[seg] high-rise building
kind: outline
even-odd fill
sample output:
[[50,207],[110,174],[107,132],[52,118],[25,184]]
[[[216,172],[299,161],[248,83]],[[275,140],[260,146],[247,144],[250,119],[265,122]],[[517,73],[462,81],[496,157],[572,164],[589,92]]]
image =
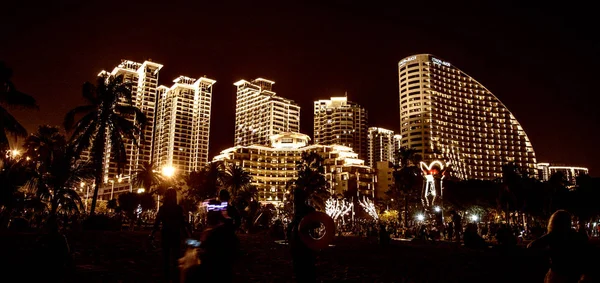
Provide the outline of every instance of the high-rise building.
[[212,160],[240,166],[252,176],[252,183],[258,190],[259,200],[263,203],[281,204],[285,199],[285,193],[288,189],[289,182],[297,178],[298,174],[296,167],[298,161],[302,160],[302,154],[312,152],[319,154],[324,159],[325,177],[330,186],[331,193],[341,194],[348,193],[352,195],[374,197],[375,179],[375,171],[364,163],[352,149],[346,146],[334,145],[308,145],[310,138],[306,135],[298,133],[282,133],[271,137],[271,146],[260,145],[242,146],[236,146],[223,151]]
[[418,149],[426,161],[441,159],[451,164],[453,174],[460,178],[491,179],[501,177],[502,164],[511,162],[534,175],[536,160],[534,150],[524,130],[512,113],[484,86],[448,62],[429,54],[421,54],[404,58],[398,63],[399,73],[400,119],[402,140],[400,145]]
[[368,130],[368,165],[374,168],[376,167],[376,163],[382,161],[390,162],[395,163],[396,154],[399,148],[400,144],[400,135],[394,134],[394,131],[376,127],[369,127]]
[[256,144],[263,145],[269,145],[269,137],[278,134],[285,132],[299,132],[300,128],[300,108],[294,101],[277,96],[275,92],[272,91],[272,87],[275,82],[260,78],[258,78],[250,82],[243,79],[233,84],[237,87],[234,145],[245,146]]
[[552,176],[553,175],[559,172],[561,172],[569,183],[570,183],[569,187],[573,187],[577,185],[576,182],[577,178],[581,175],[585,175],[589,174],[588,168],[583,167],[569,166],[561,165],[546,163],[538,163],[537,166],[539,180],[540,179],[544,181],[549,181]]
[[374,166],[376,174],[375,193],[375,198],[381,200],[385,200],[390,199],[386,192],[390,191],[395,186],[395,182],[393,172],[394,174],[394,166],[391,162],[387,161],[377,161]]
[[361,159],[367,159],[367,145],[368,117],[367,112],[364,108],[357,104],[347,100],[347,97],[332,97],[328,100],[319,100],[314,102],[314,134],[315,144],[334,145],[334,144],[351,147],[358,154]]
[[213,84],[217,81],[203,77],[197,79],[181,76],[176,79],[171,87],[161,86],[158,89],[157,115],[153,158],[155,166],[159,168],[171,168],[177,173],[187,173],[201,170],[208,162],[208,153],[210,126],[211,105]]
[[[141,110],[146,115],[146,125],[143,129],[141,137],[137,137],[140,146],[135,146],[134,141],[124,138],[125,142],[124,146],[126,151],[127,161],[122,172],[119,174],[116,162],[111,161],[109,146],[105,155],[103,178],[105,183],[108,184],[110,180],[121,182],[123,177],[130,178],[138,169],[143,162],[150,162],[152,158],[153,139],[155,116],[155,107],[157,96],[158,77],[159,72],[163,65],[150,61],[139,63],[127,60],[122,60],[122,62],[110,72],[103,71],[98,75],[110,74],[116,76],[123,75],[124,82],[132,82],[132,97],[133,105]],[[126,118],[135,123],[137,123],[135,116],[130,116]],[[108,139],[106,143],[111,143]]]

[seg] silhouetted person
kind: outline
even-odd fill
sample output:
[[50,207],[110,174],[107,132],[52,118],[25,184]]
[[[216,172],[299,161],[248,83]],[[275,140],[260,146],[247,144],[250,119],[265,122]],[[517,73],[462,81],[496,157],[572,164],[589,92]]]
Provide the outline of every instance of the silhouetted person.
[[64,279],[65,274],[68,268],[70,268],[72,263],[72,256],[69,245],[66,238],[59,230],[55,217],[48,220],[45,228],[46,232],[39,238],[37,243],[38,245],[37,250],[38,256],[33,260],[39,260],[39,264],[36,265],[42,270],[38,270],[39,274],[30,274],[34,276],[43,276],[43,280],[39,282],[58,282]]
[[550,218],[548,226],[548,233],[540,238],[530,243],[527,248],[536,249],[543,249],[548,248],[550,256],[550,268],[545,277],[545,283],[564,282],[578,282],[587,270],[586,266],[589,262],[590,258],[585,256],[586,251],[589,249],[587,237],[577,232],[571,228],[571,214],[564,210],[558,210]]
[[175,282],[179,281],[178,276],[177,262],[181,255],[181,242],[184,236],[191,237],[191,232],[184,215],[183,208],[177,202],[177,193],[175,189],[169,188],[165,194],[163,205],[159,209],[156,218],[153,230],[150,235],[152,241],[157,230],[161,229],[161,245],[163,257],[164,279],[168,282],[172,281]]
[[506,224],[501,224],[499,228],[497,229],[496,234],[496,239],[499,245],[504,248],[511,248],[516,246],[517,244],[517,238],[510,226]]
[[[200,265],[192,268],[186,274],[185,282],[233,282],[233,264],[238,250],[237,239],[228,226],[227,221],[221,210],[208,211],[206,220],[207,226],[203,231],[200,240],[201,244],[199,249]],[[220,204],[220,202],[212,201],[208,204]]]
[[455,211],[451,211],[453,225],[454,227],[454,233],[457,242],[460,242],[461,238],[462,230],[462,219],[460,215]]
[[447,231],[448,237],[448,241],[453,241],[454,226],[452,221],[451,221],[449,222],[448,223],[448,227]]
[[225,224],[229,226],[233,231],[235,233],[239,228],[241,224],[241,219],[240,214],[236,207],[231,204],[230,201],[230,193],[226,190],[222,189],[219,193],[219,200],[222,202],[227,202],[226,215]]
[[486,247],[487,247],[487,245],[485,241],[477,232],[477,228],[476,224],[472,223],[468,223],[466,228],[464,232],[463,239],[465,247],[473,249],[482,249]]
[[386,229],[385,225],[384,224],[380,224],[379,235],[379,242],[382,247],[388,247],[391,239],[390,236],[390,234]]
[[315,252],[305,245],[300,238],[299,233],[307,233],[307,231],[299,231],[298,227],[303,217],[315,211],[315,209],[307,204],[307,199],[308,197],[305,191],[301,189],[294,189],[293,201],[294,203],[294,215],[291,222],[288,227],[288,239],[291,251],[294,272],[297,282],[316,282],[316,257]]

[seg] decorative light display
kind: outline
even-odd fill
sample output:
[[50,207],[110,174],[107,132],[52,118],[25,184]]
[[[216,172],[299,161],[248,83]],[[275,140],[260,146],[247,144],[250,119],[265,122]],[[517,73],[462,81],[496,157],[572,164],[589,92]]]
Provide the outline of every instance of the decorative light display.
[[[443,180],[446,169],[444,165],[441,161],[436,160],[428,164],[421,162],[420,165],[425,181],[421,196],[424,207],[429,207],[435,204],[436,199],[439,191],[441,195],[443,188]],[[439,190],[436,184],[436,180],[439,180]]]
[[338,199],[332,197],[327,200],[325,206],[326,214],[329,215],[335,222],[340,216],[343,223],[345,223],[344,216],[350,213],[353,207],[353,203],[350,202],[344,199]]
[[375,205],[372,200],[369,199],[364,196],[363,195],[363,200],[359,199],[359,203],[362,208],[372,217],[376,220],[378,220],[378,215],[376,211]]

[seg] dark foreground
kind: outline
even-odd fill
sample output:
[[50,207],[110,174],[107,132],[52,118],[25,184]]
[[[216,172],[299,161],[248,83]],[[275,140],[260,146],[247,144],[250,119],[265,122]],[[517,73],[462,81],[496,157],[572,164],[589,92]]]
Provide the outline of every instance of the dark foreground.
[[[424,243],[393,241],[390,247],[382,250],[377,244],[376,239],[349,237],[336,238],[335,246],[322,252],[318,263],[319,281],[326,282],[344,281],[349,282],[543,282],[547,261],[539,255],[534,255],[522,248],[511,251],[505,251],[493,248],[483,251],[473,251],[451,243]],[[150,245],[145,232],[85,232],[69,236],[75,255],[75,270],[69,274],[67,282],[159,282],[161,271],[159,250]],[[265,234],[240,236],[243,252],[236,265],[235,282],[293,282],[288,246],[277,244]],[[4,263],[9,262],[7,272],[1,273],[15,279],[3,282],[23,282],[34,276],[40,276],[32,264],[30,247],[35,236],[21,234],[1,235],[0,246]]]

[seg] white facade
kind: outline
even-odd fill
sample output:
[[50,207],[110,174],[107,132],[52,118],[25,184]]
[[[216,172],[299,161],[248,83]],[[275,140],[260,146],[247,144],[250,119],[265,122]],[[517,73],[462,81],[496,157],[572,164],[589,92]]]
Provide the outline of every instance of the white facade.
[[357,104],[347,100],[347,97],[332,97],[328,100],[319,100],[314,102],[314,138],[315,144],[331,145],[334,144],[351,147],[354,151],[358,153],[360,158],[364,159],[368,159],[367,149],[368,119],[367,112],[364,108]]
[[208,156],[210,125],[211,107],[213,84],[217,81],[203,77],[197,79],[181,76],[176,79],[171,87],[160,86],[158,91],[157,116],[153,161],[158,168],[173,167],[176,173],[188,173],[201,170],[208,163]]
[[581,175],[588,175],[589,173],[588,168],[582,167],[570,166],[566,166],[547,163],[537,163],[538,174],[539,178],[544,181],[548,181],[553,175],[559,172],[563,173],[566,179],[571,185],[571,186],[575,186],[577,177]]
[[383,161],[395,163],[396,154],[399,149],[400,143],[400,135],[395,134],[394,131],[376,127],[370,127],[368,130],[368,165],[376,169],[377,162]]
[[418,149],[426,161],[441,159],[451,164],[453,174],[459,178],[492,179],[501,177],[503,164],[510,162],[533,174],[536,168],[535,154],[531,143],[522,127],[510,111],[491,92],[478,82],[451,64],[427,53],[403,58],[398,65],[399,75],[400,117],[402,141],[401,146]]
[[275,92],[272,91],[272,87],[275,82],[265,79],[259,78],[249,82],[243,79],[233,84],[237,87],[235,128],[234,141],[234,146],[265,145],[269,145],[269,137],[278,134],[286,132],[299,132],[300,128],[300,108],[294,101],[277,96]]
[[[111,180],[123,179],[123,175],[127,178],[136,172],[142,163],[151,161],[154,136],[155,110],[156,103],[159,72],[163,65],[148,61],[141,63],[126,60],[122,60],[121,64],[114,68],[110,74],[115,76],[124,75],[124,82],[130,82],[133,84],[132,89],[132,97],[133,105],[139,108],[146,116],[147,123],[143,129],[142,136],[137,137],[140,146],[136,146],[131,140],[124,138],[127,161],[121,174],[118,174],[117,166],[116,162],[110,162],[111,157],[109,147],[110,143],[107,139],[107,150],[104,159],[104,166],[103,179],[106,184]],[[136,123],[136,117],[131,116],[127,119]],[[102,71],[99,76],[108,72]]]
[[364,160],[358,158],[358,154],[353,152],[349,147],[337,145],[307,145],[310,138],[306,135],[298,133],[282,133],[271,137],[271,146],[256,145],[246,146],[236,146],[222,151],[220,155],[216,156],[212,160],[240,166],[252,176],[252,185],[258,189],[259,200],[263,203],[281,204],[285,199],[285,195],[290,181],[298,177],[297,162],[302,160],[302,153],[315,152],[324,158],[325,176],[330,185],[331,192],[341,194],[348,191],[353,194],[374,197],[375,179],[374,170],[365,164]]

